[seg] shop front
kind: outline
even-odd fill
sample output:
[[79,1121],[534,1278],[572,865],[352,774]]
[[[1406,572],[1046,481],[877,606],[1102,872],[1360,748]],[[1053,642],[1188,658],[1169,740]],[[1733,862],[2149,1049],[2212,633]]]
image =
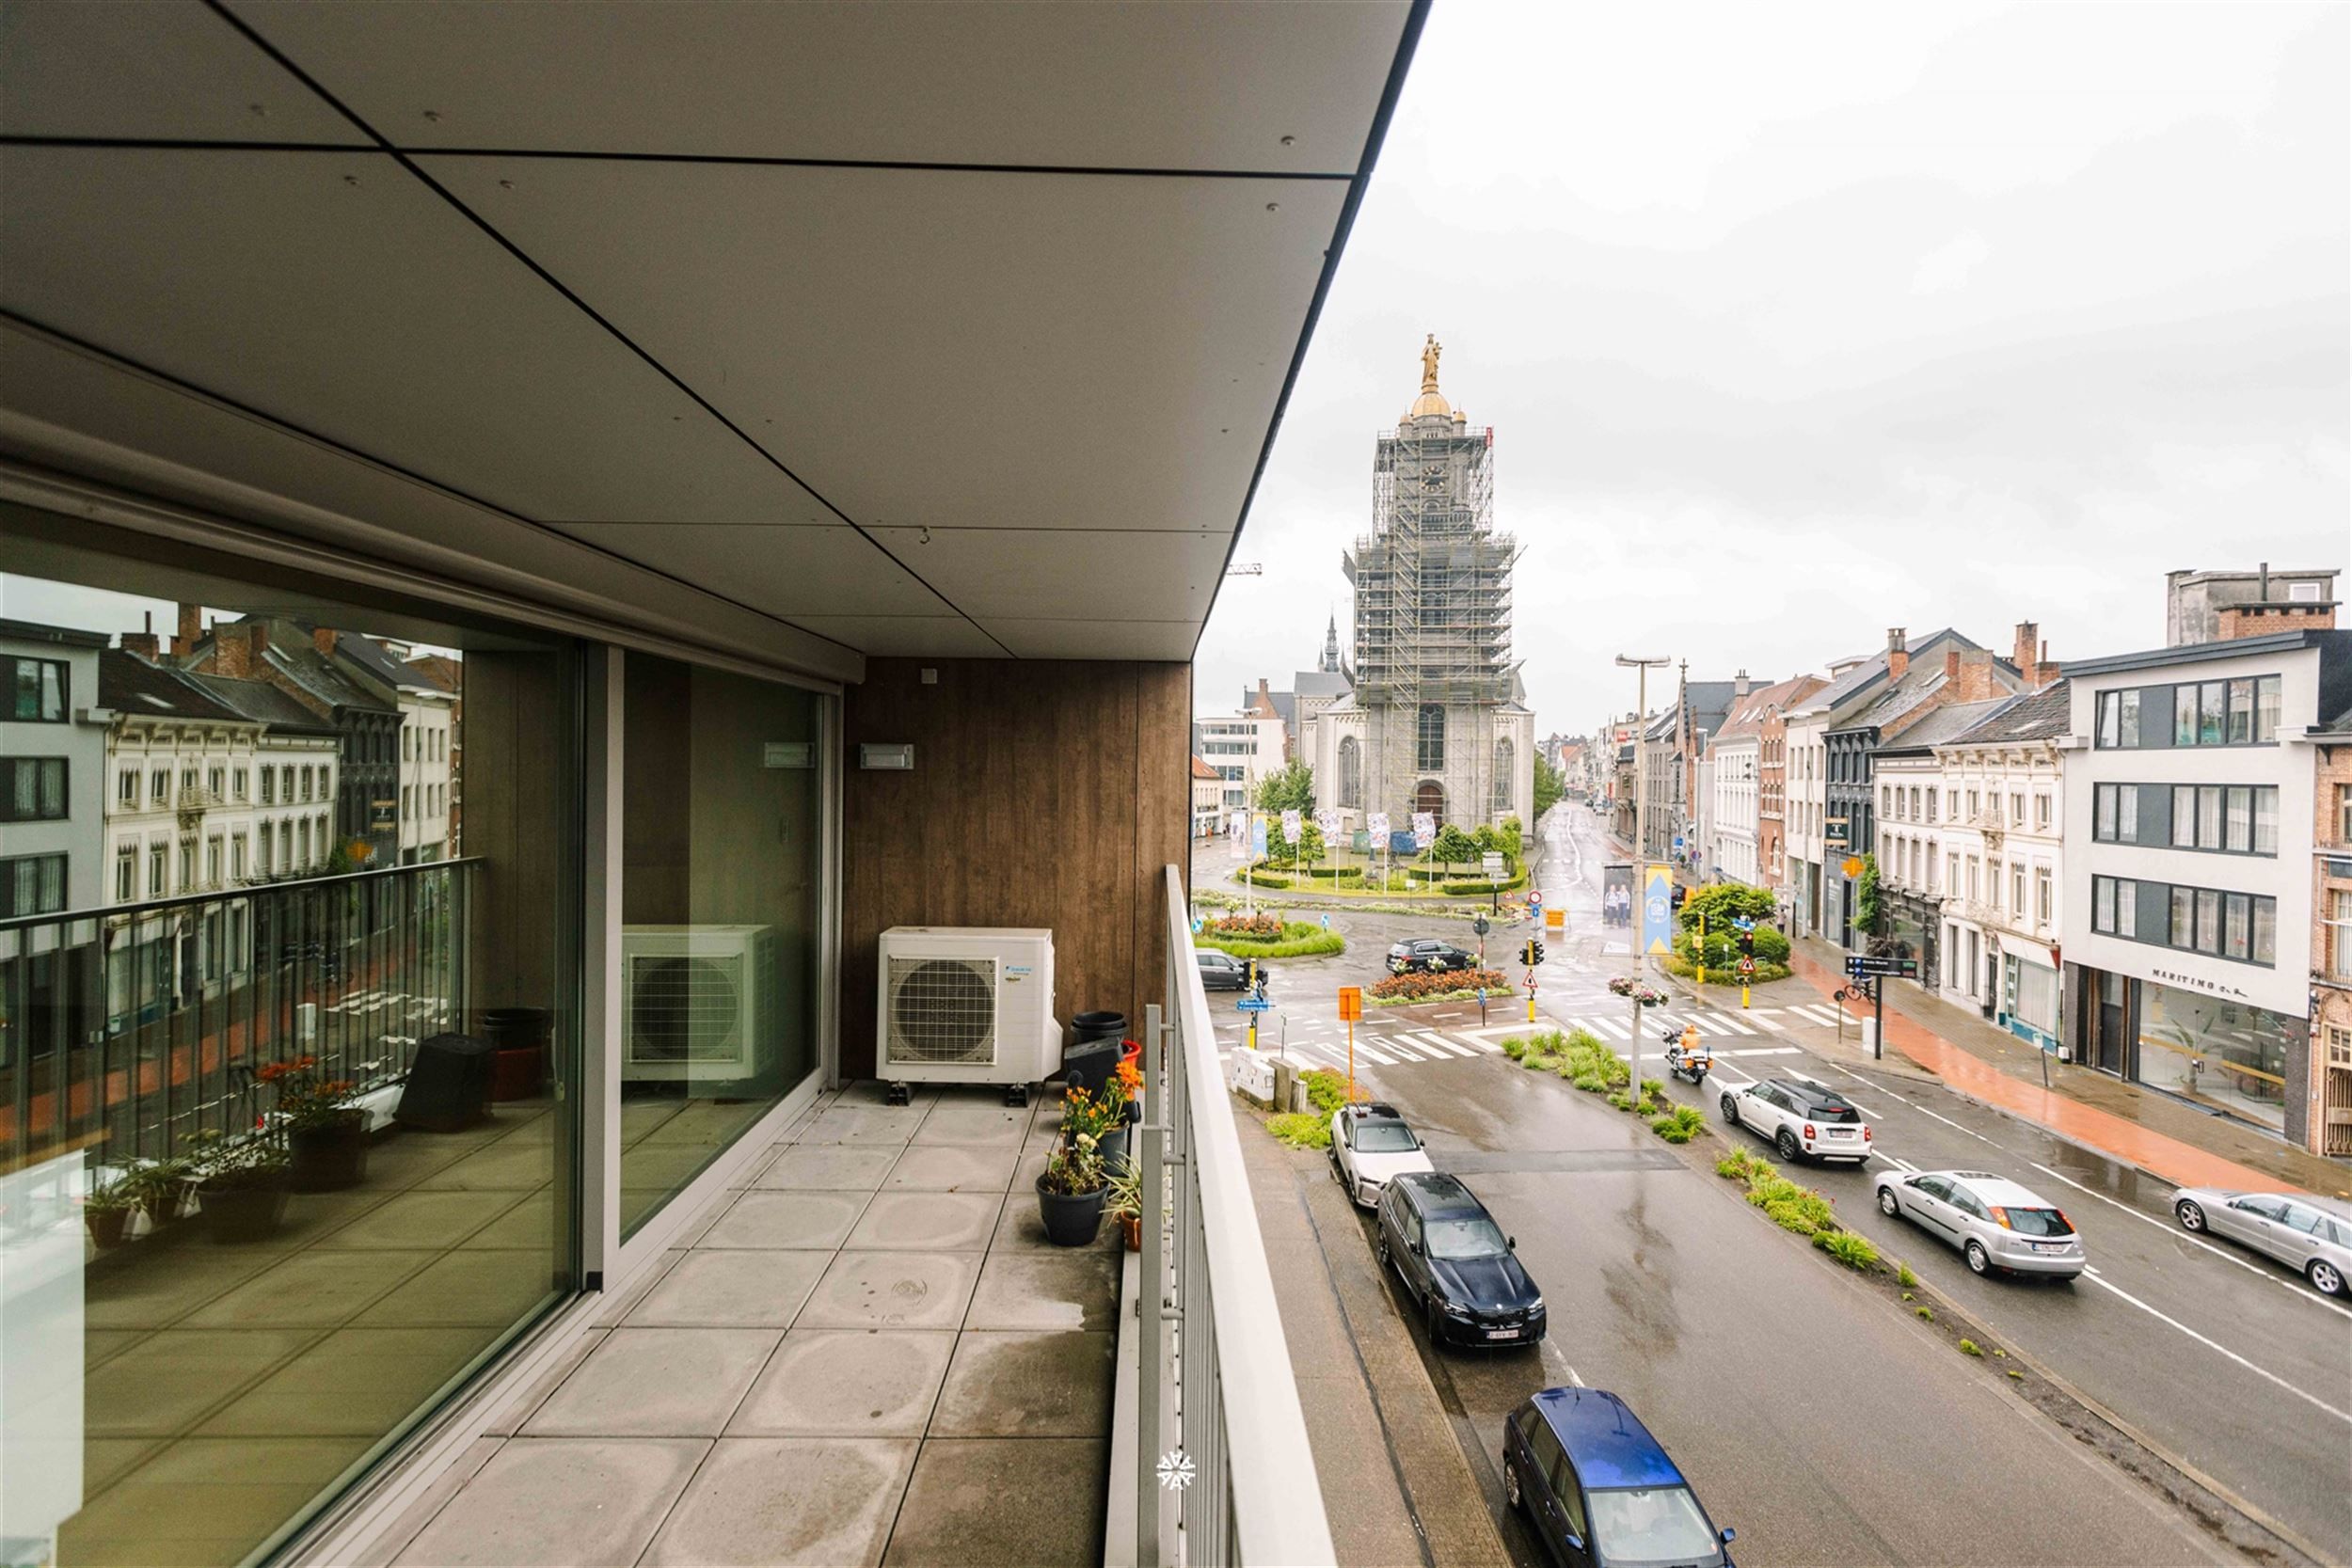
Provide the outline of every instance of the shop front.
[[2037,943],[2004,935],[2001,941],[1998,998],[1996,1021],[2012,1034],[2046,1052],[2058,1053],[2063,1039],[2060,976],[2048,950]]
[[2308,1051],[2308,1021],[2265,1009],[2241,999],[2217,996],[2154,980],[2136,981],[2138,1051],[2134,1078],[2144,1085],[2282,1133],[2287,1132],[2287,1085],[2302,1081]]

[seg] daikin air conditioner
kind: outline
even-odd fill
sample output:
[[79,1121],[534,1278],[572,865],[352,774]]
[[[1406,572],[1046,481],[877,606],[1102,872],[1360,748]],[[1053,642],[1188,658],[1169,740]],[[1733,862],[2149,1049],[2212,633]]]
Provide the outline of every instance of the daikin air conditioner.
[[1041,928],[898,927],[884,931],[880,938],[877,1075],[891,1086],[890,1098],[898,1101],[914,1081],[1003,1085],[1009,1103],[1025,1102],[1028,1088],[1061,1068],[1061,1028],[1052,1015],[1055,986],[1052,932]]
[[762,1042],[771,1039],[776,1014],[777,958],[772,927],[765,926],[709,925],[706,926],[626,926],[622,931],[623,1075],[624,1079],[728,1083],[755,1076]]

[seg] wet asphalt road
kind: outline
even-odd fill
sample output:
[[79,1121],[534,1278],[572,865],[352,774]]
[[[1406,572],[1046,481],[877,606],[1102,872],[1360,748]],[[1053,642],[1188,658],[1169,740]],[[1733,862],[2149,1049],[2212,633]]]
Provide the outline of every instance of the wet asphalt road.
[[[1691,1473],[1718,1521],[1739,1527],[1742,1561],[2152,1563],[2213,1560],[2222,1550],[2009,1393],[1998,1379],[1762,1221],[1731,1191],[1592,1098],[1484,1050],[1474,1007],[1375,1016],[1360,1037],[1366,1083],[1421,1124],[1440,1167],[1458,1168],[1510,1231],[1551,1307],[1551,1340],[1537,1354],[1432,1360],[1472,1443],[1497,1465],[1501,1417],[1532,1389],[1581,1378],[1628,1397]],[[1823,1031],[1793,1013],[1747,1018],[1705,1093],[1672,1085],[1721,1132],[1720,1085],[1797,1068],[1849,1090],[1879,1127],[1883,1153],[1922,1168],[1988,1168],[2025,1181],[2066,1208],[2084,1235],[2097,1274],[2071,1286],[1974,1278],[1955,1253],[1871,1207],[1868,1171],[1806,1170],[1846,1218],[2004,1338],[2300,1537],[2326,1561],[2352,1561],[2352,1316],[2265,1260],[2178,1232],[2162,1185],[1931,1085],[1797,1053]],[[1596,929],[1600,844],[1590,821],[1565,808],[1550,830],[1542,885],[1570,913],[1567,930],[1549,939],[1539,1005],[1548,1021],[1625,1015],[1600,983],[1627,966]],[[1421,933],[1476,945],[1465,924],[1337,914],[1353,945],[1344,958],[1282,966],[1268,1044],[1287,1026],[1303,1049],[1334,1053],[1336,986],[1372,980],[1389,940]],[[1524,1019],[1524,1001],[1493,1010],[1490,1028]],[[1498,958],[1527,935],[1523,927],[1489,938]],[[1514,1550],[1534,1550],[1514,1524]]]

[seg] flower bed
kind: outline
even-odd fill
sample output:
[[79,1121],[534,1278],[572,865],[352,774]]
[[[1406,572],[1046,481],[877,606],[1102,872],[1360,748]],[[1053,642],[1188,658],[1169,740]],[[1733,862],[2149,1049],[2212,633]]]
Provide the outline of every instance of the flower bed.
[[1370,988],[1370,998],[1375,1005],[1393,1006],[1473,997],[1482,987],[1491,992],[1508,992],[1508,979],[1498,970],[1474,970],[1434,973],[1410,973],[1388,976]]
[[1636,977],[1619,976],[1608,980],[1607,988],[1612,994],[1635,1000],[1645,1006],[1655,1006],[1662,1004],[1669,999],[1666,993],[1643,982]]
[[1343,951],[1346,940],[1339,933],[1307,922],[1285,922],[1278,914],[1260,914],[1211,917],[1195,939],[1197,947],[1218,950],[1238,958],[1270,958],[1330,955]]
[[1717,1174],[1742,1183],[1748,1202],[1758,1208],[1783,1228],[1804,1236],[1846,1265],[1865,1272],[1877,1268],[1878,1256],[1870,1242],[1836,1224],[1832,1200],[1817,1191],[1807,1189],[1781,1175],[1776,1166],[1743,1150],[1736,1150],[1716,1163]]

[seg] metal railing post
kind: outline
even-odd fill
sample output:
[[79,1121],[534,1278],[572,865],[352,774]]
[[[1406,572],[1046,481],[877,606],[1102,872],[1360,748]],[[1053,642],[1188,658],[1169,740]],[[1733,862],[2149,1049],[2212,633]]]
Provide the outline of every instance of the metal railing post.
[[1164,1198],[1161,1119],[1167,1097],[1159,1086],[1162,1031],[1160,1005],[1147,1004],[1142,1068],[1143,1118],[1136,1139],[1140,1149],[1139,1288],[1134,1306],[1136,1316],[1138,1427],[1136,1437],[1136,1568],[1158,1568],[1161,1516],[1157,1466],[1161,1431],[1161,1347],[1166,1273],[1163,1253]]

